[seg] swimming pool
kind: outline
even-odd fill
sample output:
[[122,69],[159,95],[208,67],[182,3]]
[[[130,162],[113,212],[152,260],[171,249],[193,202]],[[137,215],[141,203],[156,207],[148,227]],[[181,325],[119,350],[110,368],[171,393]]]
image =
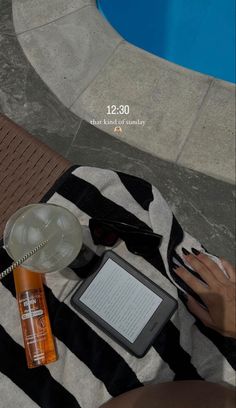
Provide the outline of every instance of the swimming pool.
[[129,42],[150,52],[182,66],[231,82],[235,82],[235,0],[98,0],[98,8],[116,30]]

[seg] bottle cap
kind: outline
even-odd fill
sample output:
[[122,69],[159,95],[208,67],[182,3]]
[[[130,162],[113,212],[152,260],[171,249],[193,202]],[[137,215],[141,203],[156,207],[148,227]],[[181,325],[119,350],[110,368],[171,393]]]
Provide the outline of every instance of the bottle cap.
[[27,291],[25,290],[36,289],[41,288],[43,283],[42,274],[37,272],[34,272],[25,268],[21,266],[16,267],[13,272],[14,277],[15,287],[17,293]]

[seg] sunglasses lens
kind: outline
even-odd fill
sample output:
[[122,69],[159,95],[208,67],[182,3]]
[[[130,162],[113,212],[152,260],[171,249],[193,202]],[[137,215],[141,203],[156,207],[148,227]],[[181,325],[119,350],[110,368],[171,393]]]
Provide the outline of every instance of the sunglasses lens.
[[90,229],[95,245],[102,245],[111,247],[115,245],[118,239],[122,239],[125,243],[129,251],[135,254],[140,255],[147,255],[156,251],[160,245],[162,237],[155,234],[146,230],[146,231],[128,224],[116,222],[106,222],[108,223],[90,220]]
[[112,232],[107,233],[106,238],[106,246],[113,246],[116,242],[118,238],[117,234],[116,233],[111,231]]
[[93,230],[93,237],[95,244],[100,244],[106,246],[113,246],[116,242],[118,238],[118,236],[116,232],[112,231],[106,227],[96,226]]
[[98,239],[102,237],[103,235],[103,231],[102,227],[100,227],[96,226],[93,230],[93,234],[94,238]]

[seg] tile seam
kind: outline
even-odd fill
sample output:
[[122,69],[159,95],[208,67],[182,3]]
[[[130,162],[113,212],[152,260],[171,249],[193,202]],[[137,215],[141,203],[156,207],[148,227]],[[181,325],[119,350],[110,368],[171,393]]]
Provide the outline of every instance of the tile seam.
[[95,81],[98,76],[103,70],[108,63],[109,65],[109,63],[113,57],[113,56],[117,50],[120,46],[122,44],[126,41],[125,40],[121,38],[120,42],[119,42],[113,50],[109,57],[107,58],[105,62],[102,66],[98,71],[94,77],[82,91],[68,107],[68,109],[71,109],[73,106],[80,98],[86,91]]
[[72,147],[74,147],[73,144],[78,134],[82,124],[83,121],[84,120],[78,117],[80,119],[79,124],[77,130],[76,130],[71,142],[70,145],[67,150],[65,154],[66,159],[67,158],[69,154]]
[[[64,18],[80,11],[88,7],[93,7],[95,6],[91,4],[87,4],[89,5],[86,5],[73,11],[66,14],[48,22],[44,24],[37,26],[34,27],[20,32],[16,32],[16,35],[19,36],[20,36],[28,32],[29,32],[42,28],[60,20]],[[13,18],[13,19],[14,29],[15,27],[14,20],[14,16]]]

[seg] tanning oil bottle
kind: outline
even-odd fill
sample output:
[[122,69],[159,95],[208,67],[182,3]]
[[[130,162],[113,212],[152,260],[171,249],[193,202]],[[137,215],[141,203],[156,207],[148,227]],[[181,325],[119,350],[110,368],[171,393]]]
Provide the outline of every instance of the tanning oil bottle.
[[27,270],[26,268],[19,266],[13,272],[21,323],[24,343],[27,363],[28,367],[32,368],[47,364],[56,361],[58,357],[55,346],[54,338],[52,334],[48,311],[43,284],[43,274]]

